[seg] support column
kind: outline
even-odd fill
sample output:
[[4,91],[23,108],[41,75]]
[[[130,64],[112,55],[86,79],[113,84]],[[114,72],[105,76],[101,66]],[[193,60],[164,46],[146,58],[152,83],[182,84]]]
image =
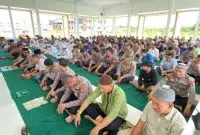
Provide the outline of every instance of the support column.
[[37,8],[36,11],[36,16],[37,20],[38,30],[39,33],[38,34],[42,36],[41,23],[39,14],[39,10]]
[[196,36],[199,29],[200,21],[200,10],[199,13],[196,25],[195,26],[193,37],[193,39],[196,39]]
[[175,37],[176,35],[177,24],[178,18],[179,13],[177,12],[176,11],[175,21],[173,31],[173,35],[171,36]]
[[112,31],[114,37],[115,34],[115,26],[116,18],[115,15],[112,19]]
[[139,34],[140,21],[141,16],[139,16],[138,19],[137,30],[136,35],[138,38]]
[[138,22],[138,26],[137,33],[138,38],[142,38],[143,36],[144,30],[145,20],[145,16],[139,16]]
[[69,37],[69,22],[68,15],[63,15],[62,17],[63,23],[63,27],[64,37]]
[[146,17],[144,16],[143,17],[142,31],[142,34],[141,32],[142,36],[143,37],[144,37],[144,33],[145,25],[145,21]]
[[15,40],[16,38],[16,36],[14,26],[12,15],[10,6],[9,8],[8,6],[9,15],[11,26],[13,37]]
[[131,19],[131,15],[129,13],[128,18],[127,27],[127,31],[126,35],[127,37],[130,36],[130,25]]
[[174,6],[175,0],[170,0],[169,4],[169,8],[168,15],[166,28],[165,32],[165,36],[168,37],[169,35],[170,30],[170,26],[171,18]]
[[91,36],[95,35],[94,34],[94,18],[91,17],[91,22],[92,20],[91,24],[92,22],[91,29]]
[[104,31],[104,17],[102,16],[100,16],[101,22],[101,35],[103,35]]
[[33,34],[33,36],[34,38],[36,34],[35,33],[34,23],[33,18],[33,14],[31,10],[30,12],[31,22]]
[[76,37],[79,38],[79,19],[77,9],[77,5],[76,0],[75,0],[74,4],[75,16],[75,21],[76,33]]

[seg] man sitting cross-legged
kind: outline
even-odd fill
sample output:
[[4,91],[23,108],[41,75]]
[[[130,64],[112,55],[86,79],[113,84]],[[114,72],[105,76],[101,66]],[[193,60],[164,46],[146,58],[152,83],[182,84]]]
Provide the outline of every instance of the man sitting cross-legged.
[[45,91],[49,89],[51,84],[53,83],[54,79],[55,79],[58,72],[59,72],[59,68],[57,63],[53,63],[53,61],[49,59],[49,60],[45,62],[46,68],[46,73],[42,79],[40,83],[40,88],[41,86],[44,91]]
[[147,103],[147,104],[144,109],[140,119],[134,128],[131,135],[181,135],[182,132],[186,123],[185,119],[181,113],[174,107],[173,103],[175,100],[175,91],[169,88],[162,87],[157,89],[153,90],[153,94],[151,97],[151,101]]
[[[69,123],[73,121],[75,117],[75,115],[77,111],[82,103],[88,96],[92,91],[92,86],[90,82],[84,77],[75,75],[76,76],[66,75],[63,80],[64,84],[64,87],[61,88],[56,91],[51,91],[51,95],[61,97],[60,102],[58,106],[57,111],[60,114],[62,114],[65,109],[69,114],[70,115],[66,118],[66,122]],[[63,91],[64,93],[64,94],[62,93]]]
[[116,79],[116,83],[130,83],[128,82],[133,81],[135,73],[136,66],[133,64],[132,59],[132,53],[133,55],[132,51],[126,51],[124,56],[125,56],[121,62],[119,64],[117,68],[117,73],[115,78],[113,79]]
[[168,55],[167,53],[165,57],[161,62],[160,67],[157,67],[156,69],[159,74],[163,76],[167,76],[166,75],[173,72],[174,71],[177,64],[177,61],[174,57],[173,59],[173,54],[172,53],[168,53]]
[[20,64],[22,64],[30,54],[31,54],[29,49],[27,48],[22,48],[22,52],[21,53],[18,57],[14,62],[11,67],[13,68],[18,67],[20,67]]
[[158,80],[158,76],[157,72],[153,67],[151,62],[146,62],[142,64],[142,67],[140,71],[139,77],[137,81],[135,81],[129,82],[134,85],[137,89],[145,91],[148,93],[150,93],[154,86],[157,84]]
[[[51,90],[48,95],[53,91],[57,91],[57,89],[64,87],[63,84],[64,84],[63,81],[63,77],[66,75],[73,75],[71,76],[75,75],[75,73],[72,69],[68,67],[68,60],[64,58],[62,58],[58,60],[59,62],[58,61],[59,65],[58,63],[59,72],[57,73],[52,85],[51,86]],[[57,102],[57,96],[55,96],[51,101],[52,103]]]
[[[126,117],[128,112],[127,107],[126,96],[123,90],[118,86],[114,84],[112,78],[108,75],[104,75],[100,78],[99,85],[89,96],[86,100],[82,103],[80,108],[76,115],[75,121],[75,125],[80,124],[81,116],[82,112],[86,110],[87,115],[88,114],[87,118],[92,121],[95,125],[95,126],[91,131],[90,135],[98,135],[101,131],[102,133],[107,134],[113,132],[118,131],[119,128],[124,121]],[[102,103],[100,104],[93,103],[100,95]]]
[[101,64],[102,60],[103,56],[102,56],[98,47],[94,47],[92,51],[91,57],[92,55],[91,60],[89,64],[88,71],[88,72],[92,72],[95,71],[99,64],[100,62]]
[[22,74],[19,76],[24,78],[31,79],[29,78],[33,77],[37,80],[39,80],[40,77],[42,73],[45,69],[45,67],[46,67],[44,63],[45,59],[41,58],[37,55],[32,55],[31,60],[32,63],[35,64],[35,68],[33,68],[30,72],[25,74]]
[[106,53],[104,57],[103,58],[102,63],[101,61],[95,71],[95,74],[100,75],[105,75],[107,74],[113,77],[115,76],[117,69],[118,58],[116,57],[114,53],[114,49],[110,47],[109,46],[106,50]]

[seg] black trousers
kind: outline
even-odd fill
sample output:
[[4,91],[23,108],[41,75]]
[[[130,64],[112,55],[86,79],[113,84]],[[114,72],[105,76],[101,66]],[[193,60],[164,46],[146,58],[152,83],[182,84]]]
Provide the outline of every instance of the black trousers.
[[[128,84],[129,84],[129,82],[134,80],[134,76],[129,76],[131,77],[126,77],[121,80],[121,83]],[[115,80],[119,77],[117,75],[113,78]]]
[[[175,98],[174,104],[182,107],[181,111],[179,108],[177,108],[182,114],[186,106],[188,101],[188,97],[182,97],[178,95],[176,95]],[[193,104],[190,109],[192,113],[193,109],[194,111],[195,106]]]
[[[69,111],[68,112],[75,115],[80,107],[81,106],[73,106],[73,107],[65,109],[65,111]],[[74,96],[74,94],[71,94],[69,98],[65,101],[63,102],[66,103],[67,103],[71,101],[77,100],[77,97]]]
[[[99,116],[102,116],[104,119],[106,116],[106,115],[101,109],[98,104],[93,103],[91,104],[90,104],[86,110],[86,112],[91,118],[95,119]],[[125,120],[123,118],[119,117],[118,117],[114,119],[108,126],[104,128],[101,132],[108,131],[109,133],[113,132],[117,132],[119,129],[119,128],[121,125]]]
[[[115,77],[117,70],[118,69],[114,68],[106,74],[110,75],[113,79]],[[106,67],[103,66],[97,71],[102,74],[109,68],[107,67]]]
[[82,63],[82,64],[81,66],[81,62],[77,61],[75,64],[79,67],[86,66],[84,67],[89,67],[89,63]]

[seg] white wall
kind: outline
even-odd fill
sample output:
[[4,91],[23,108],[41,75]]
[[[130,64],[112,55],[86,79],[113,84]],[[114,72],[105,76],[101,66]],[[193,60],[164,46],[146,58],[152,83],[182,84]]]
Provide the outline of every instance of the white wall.
[[[16,7],[27,8],[35,9],[46,10],[60,12],[70,13],[74,13],[75,12],[74,5],[73,3],[69,3],[69,2],[62,0],[64,1],[48,0],[0,0],[0,5]],[[101,12],[101,8],[95,8],[91,6],[83,5],[85,6],[77,5],[77,10],[78,14],[83,15],[99,16]]]

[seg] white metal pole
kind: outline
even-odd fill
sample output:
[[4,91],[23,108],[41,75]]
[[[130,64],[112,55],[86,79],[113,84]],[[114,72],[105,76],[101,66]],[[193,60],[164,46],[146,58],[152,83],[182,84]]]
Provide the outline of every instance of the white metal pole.
[[145,18],[147,17],[143,16],[143,20],[142,29],[142,33],[141,31],[142,38],[144,36],[144,32],[145,24]]
[[173,37],[177,36],[176,35],[176,31],[177,27],[178,22],[177,24],[179,13],[177,12],[176,11],[175,20],[173,31]]
[[137,32],[136,35],[138,38],[139,36],[140,24],[141,16],[138,17]]
[[199,13],[196,25],[195,26],[193,37],[193,39],[196,39],[196,36],[199,29],[200,21],[200,10]]
[[41,23],[39,14],[39,10],[37,8],[36,11],[36,16],[37,20],[38,30],[39,33],[38,34],[42,36]]
[[33,15],[32,11],[30,11],[31,21],[32,28],[33,36],[34,38],[36,34],[35,33],[34,23],[33,19]]
[[13,38],[16,39],[15,29],[14,28],[14,24],[12,16],[11,9],[12,8],[8,7],[9,15],[11,26],[12,30]]
[[116,18],[115,15],[112,19],[112,31],[114,37],[115,34],[115,28]]
[[174,6],[175,0],[170,0],[169,3],[169,8],[167,21],[165,33],[165,36],[168,37],[169,35],[170,30],[170,26],[171,18]]
[[75,0],[74,5],[75,14],[75,18],[76,22],[75,20],[76,24],[75,22],[76,26],[76,37],[79,38],[79,19],[77,11],[77,4],[76,0]]
[[128,18],[127,27],[127,31],[126,36],[129,36],[130,34],[130,27],[131,15],[129,13]]

